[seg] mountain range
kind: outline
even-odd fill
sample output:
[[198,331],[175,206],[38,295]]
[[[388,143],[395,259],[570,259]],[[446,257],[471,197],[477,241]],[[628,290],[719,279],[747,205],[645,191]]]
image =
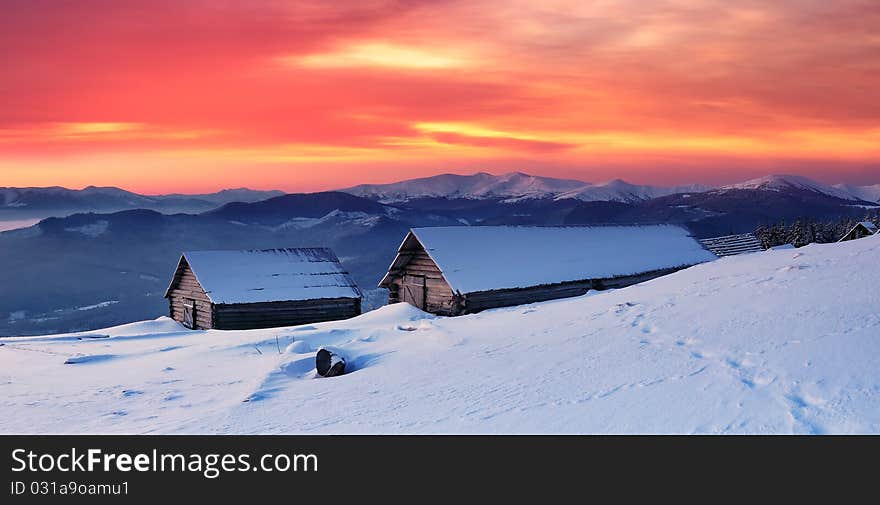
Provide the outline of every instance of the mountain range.
[[[43,191],[1,190],[0,209],[30,208],[59,213],[32,226],[0,233],[0,285],[16,288],[0,290],[0,334],[34,334],[91,329],[163,315],[168,307],[162,296],[181,251],[185,250],[331,246],[365,294],[365,309],[384,304],[385,293],[376,288],[406,231],[413,226],[502,225],[570,225],[673,223],[687,227],[697,238],[752,231],[759,225],[799,219],[860,219],[880,206],[869,200],[871,187],[828,186],[802,177],[776,175],[716,188],[689,187],[665,188],[632,185],[618,181],[597,185],[514,173],[504,175],[440,176],[386,185],[361,186],[341,191],[301,194],[239,190],[211,195],[149,197],[111,188],[89,188],[77,191],[48,188]],[[169,212],[182,201],[208,209],[186,213]],[[124,203],[129,210],[68,213],[74,205],[89,209],[112,209]]]
[[605,201],[625,203],[636,203],[673,194],[706,192],[715,189],[756,189],[777,191],[791,189],[804,189],[848,200],[862,200],[874,203],[880,202],[880,184],[869,186],[841,185],[829,186],[798,175],[771,175],[717,188],[699,184],[665,187],[646,185],[635,185],[619,179],[597,184],[575,180],[534,176],[518,172],[499,175],[480,173],[469,175],[446,174],[385,184],[366,184],[344,189],[340,191],[385,203],[400,203],[418,199],[437,198],[456,199],[518,201],[525,199],[572,199],[589,202],[594,201]]
[[147,209],[167,213],[198,213],[213,209],[231,202],[254,202],[285,194],[280,191],[261,191],[244,188],[222,190],[216,193],[187,195],[183,194],[173,194],[153,196],[144,195],[113,187],[100,187],[91,186],[77,190],[60,187],[24,188],[0,187],[0,219],[6,220],[65,216],[79,212],[113,212],[134,209]]
[[[718,188],[697,184],[668,187],[632,184],[619,179],[597,184],[576,180],[534,176],[518,172],[499,175],[480,173],[469,175],[446,174],[385,184],[366,184],[343,189],[338,191],[385,204],[403,204],[420,200],[487,200],[506,203],[515,203],[530,200],[573,200],[583,202],[611,202],[635,204],[670,195],[701,193],[717,190],[748,189],[778,191],[794,189],[803,189],[846,200],[880,203],[880,184],[861,186],[840,184],[832,186],[819,183],[802,176],[788,175],[772,175]],[[0,187],[0,221],[64,216],[84,212],[113,212],[135,209],[147,209],[167,214],[180,213],[196,214],[213,210],[230,203],[253,203],[284,195],[280,190],[265,191],[243,188],[223,190],[215,193],[193,194],[143,195],[118,188],[90,186],[80,190],[59,187],[31,188]]]
[[661,187],[642,185],[634,185],[618,179],[599,184],[594,184],[577,180],[533,176],[518,172],[499,175],[480,173],[469,175],[445,174],[387,184],[366,184],[340,190],[344,192],[386,203],[399,203],[421,198],[476,199],[492,199],[510,201],[517,201],[525,199],[572,199],[584,201],[600,201],[635,202],[675,193],[704,191],[710,188],[702,185],[693,185],[674,187]]
[[869,185],[861,186],[841,184],[838,184],[833,187],[840,190],[853,197],[867,201],[880,203],[880,184]]

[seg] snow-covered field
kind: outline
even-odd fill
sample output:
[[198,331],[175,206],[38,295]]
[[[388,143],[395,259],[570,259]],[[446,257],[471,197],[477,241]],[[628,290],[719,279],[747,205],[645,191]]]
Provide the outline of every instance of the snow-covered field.
[[[880,240],[879,236],[841,244],[818,245],[722,259],[630,288],[455,318],[435,318],[406,305],[389,306],[346,321],[272,330],[190,332],[166,318],[80,334],[0,339],[0,428],[3,433],[781,433],[880,433]],[[339,378],[315,378],[314,351],[325,344],[341,349],[356,370]]]

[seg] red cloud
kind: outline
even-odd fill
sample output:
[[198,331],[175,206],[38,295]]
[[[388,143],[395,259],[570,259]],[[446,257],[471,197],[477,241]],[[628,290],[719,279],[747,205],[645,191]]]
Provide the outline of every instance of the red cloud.
[[[127,153],[130,159],[161,154],[195,170],[226,162],[229,150],[253,150],[253,156],[291,153],[299,145],[310,152],[310,180],[323,174],[319,152],[345,152],[371,166],[401,162],[443,170],[475,161],[501,163],[525,160],[548,175],[584,166],[584,174],[563,173],[592,180],[627,175],[643,179],[672,160],[688,169],[677,176],[683,180],[702,178],[721,157],[733,172],[756,165],[755,153],[708,155],[662,148],[655,153],[572,149],[572,138],[588,134],[641,135],[680,139],[737,138],[765,144],[790,132],[829,132],[854,141],[838,147],[786,144],[787,152],[767,153],[762,168],[803,160],[804,171],[824,163],[833,179],[863,179],[879,150],[869,148],[879,129],[880,105],[875,96],[880,80],[880,5],[861,1],[779,3],[694,1],[686,6],[622,3],[599,10],[587,3],[351,1],[329,2],[253,2],[85,0],[72,2],[10,0],[0,17],[0,97],[0,165],[12,181],[27,182],[36,169],[27,159],[37,159],[61,185],[72,179],[61,168],[69,156],[98,157],[105,153]],[[451,132],[428,134],[443,150],[412,149],[427,134],[412,125],[427,122],[465,123],[493,131],[537,133],[541,135],[482,136]],[[113,134],[59,136],[57,124],[133,123],[143,127]],[[144,173],[109,164],[89,171],[94,183],[126,184]],[[181,151],[198,152],[198,164],[174,154]],[[328,187],[356,182],[326,179]]]

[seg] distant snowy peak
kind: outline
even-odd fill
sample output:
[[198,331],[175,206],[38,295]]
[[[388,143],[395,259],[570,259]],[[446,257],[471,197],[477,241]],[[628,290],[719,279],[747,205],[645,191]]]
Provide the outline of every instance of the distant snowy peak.
[[672,188],[634,185],[621,180],[614,180],[599,185],[576,180],[534,176],[518,172],[499,175],[480,173],[469,175],[445,174],[432,177],[415,179],[388,184],[372,184],[356,186],[341,191],[385,203],[397,203],[420,198],[430,198],[499,199],[512,201],[532,198],[577,199],[585,201],[603,201],[636,202],[680,192],[695,192],[708,190],[705,186],[695,185]]
[[823,184],[803,176],[779,174],[777,175],[770,175],[746,181],[742,183],[720,187],[719,190],[742,189],[776,191],[801,190],[811,191],[847,200],[855,200],[860,199],[850,193],[842,189]]
[[842,184],[838,184],[833,186],[837,190],[843,191],[855,197],[865,201],[880,203],[880,184],[869,185],[865,186],[859,186]]
[[477,174],[485,181],[473,189],[470,194],[475,197],[515,197],[520,196],[543,197],[553,196],[585,185],[582,181],[534,176],[517,172],[495,176],[488,174]]

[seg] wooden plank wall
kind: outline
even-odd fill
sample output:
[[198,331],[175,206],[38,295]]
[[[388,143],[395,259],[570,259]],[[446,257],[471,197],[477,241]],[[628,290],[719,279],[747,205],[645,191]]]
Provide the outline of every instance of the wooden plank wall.
[[580,296],[595,288],[592,280],[580,281],[525,288],[497,290],[471,293],[466,294],[462,313],[473,313],[492,308],[512,306],[571,297]]
[[347,319],[361,314],[361,300],[356,298],[339,298],[333,299],[245,304],[221,304],[215,305],[215,328],[226,330],[267,328],[289,326],[318,322]]
[[473,313],[488,309],[512,306],[583,295],[591,289],[601,290],[605,289],[620,288],[639,283],[674,272],[681,268],[670,268],[635,275],[604,279],[585,280],[521,288],[468,293],[464,295],[464,305],[460,313]]
[[175,275],[176,281],[169,294],[169,302],[170,318],[183,323],[184,317],[184,306],[190,299],[195,300],[196,310],[196,316],[195,323],[198,329],[209,329],[213,327],[213,305],[187,264],[183,263],[179,267]]

